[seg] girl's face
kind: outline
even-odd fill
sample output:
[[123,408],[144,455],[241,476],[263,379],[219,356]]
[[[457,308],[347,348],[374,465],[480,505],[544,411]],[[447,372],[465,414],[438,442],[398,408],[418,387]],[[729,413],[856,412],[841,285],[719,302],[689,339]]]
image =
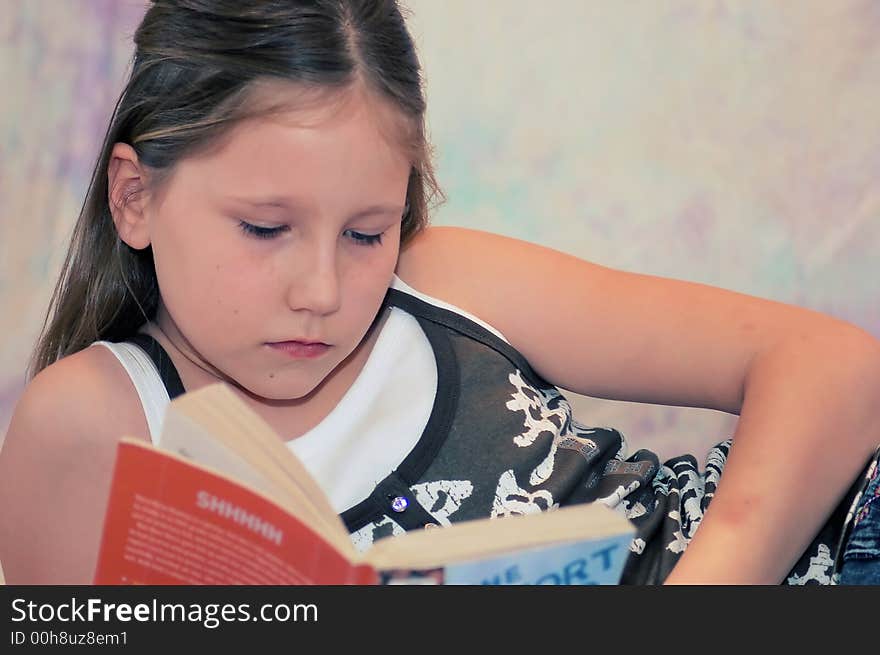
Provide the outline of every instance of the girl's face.
[[[377,313],[392,277],[398,258],[400,232],[411,162],[381,136],[369,105],[356,95],[337,113],[325,111],[317,122],[315,110],[301,110],[245,122],[235,127],[218,148],[181,161],[146,212],[161,297],[158,321],[165,331],[175,333],[197,363],[262,398],[277,400],[301,398],[310,392],[359,346]],[[330,346],[316,357],[293,357],[272,344],[288,341],[321,342]]]

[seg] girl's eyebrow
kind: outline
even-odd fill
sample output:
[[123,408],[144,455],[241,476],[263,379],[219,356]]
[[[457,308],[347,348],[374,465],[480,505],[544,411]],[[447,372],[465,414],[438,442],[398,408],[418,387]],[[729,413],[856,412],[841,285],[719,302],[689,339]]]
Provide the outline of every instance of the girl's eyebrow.
[[[278,208],[295,210],[302,209],[305,205],[292,198],[285,197],[259,198],[248,198],[232,197],[231,199],[235,201],[257,207]],[[359,218],[371,215],[392,214],[403,214],[405,207],[397,204],[373,204],[351,215],[351,218]]]

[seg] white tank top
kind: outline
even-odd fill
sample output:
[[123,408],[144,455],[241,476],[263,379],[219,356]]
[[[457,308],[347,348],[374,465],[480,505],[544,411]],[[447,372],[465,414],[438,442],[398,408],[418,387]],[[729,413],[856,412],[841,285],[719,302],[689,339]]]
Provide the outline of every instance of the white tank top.
[[[341,513],[367,496],[378,482],[394,470],[417,443],[426,425],[432,409],[437,387],[437,367],[429,341],[415,318],[398,307],[391,307],[389,315],[362,370],[336,407],[317,425],[301,436],[286,442],[326,492],[334,508]],[[132,380],[143,407],[153,445],[159,445],[163,418],[170,398],[152,359],[136,344],[99,341],[92,344],[106,347],[115,355]],[[503,339],[497,330],[461,309],[416,291],[394,275],[391,287],[433,304],[458,313],[478,323]]]

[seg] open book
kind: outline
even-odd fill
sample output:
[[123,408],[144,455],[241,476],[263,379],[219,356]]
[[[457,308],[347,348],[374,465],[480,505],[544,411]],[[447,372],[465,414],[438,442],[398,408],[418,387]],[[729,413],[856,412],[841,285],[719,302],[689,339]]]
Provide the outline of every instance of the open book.
[[408,583],[477,584],[614,584],[619,580],[633,532],[631,524],[621,515],[599,504],[565,507],[537,514],[467,521],[379,540],[362,554],[354,546],[345,525],[320,487],[272,428],[220,382],[180,396],[168,406],[159,448],[127,436],[120,439],[94,584],[385,584]]

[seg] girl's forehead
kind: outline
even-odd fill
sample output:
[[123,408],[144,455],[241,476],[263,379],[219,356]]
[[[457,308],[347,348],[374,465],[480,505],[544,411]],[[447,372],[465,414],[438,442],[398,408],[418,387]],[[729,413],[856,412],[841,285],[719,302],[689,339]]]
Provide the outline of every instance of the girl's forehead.
[[349,149],[355,154],[358,149],[368,149],[377,155],[412,160],[406,119],[387,102],[364,90],[359,85],[343,89],[309,88],[282,82],[264,82],[255,87],[246,103],[245,118],[237,122],[213,147],[201,154],[205,156],[235,157],[248,152],[254,156],[257,152],[282,154],[286,151],[303,153],[313,147]]
[[330,206],[339,203],[338,212],[344,212],[342,205],[361,203],[367,198],[376,204],[397,201],[405,192],[412,162],[394,141],[388,139],[371,105],[356,98],[347,98],[340,104],[326,103],[301,106],[278,105],[275,111],[241,120],[209,150],[181,161],[170,186],[180,195],[219,198],[245,195],[249,198],[271,198],[293,194],[311,198],[331,211]]

